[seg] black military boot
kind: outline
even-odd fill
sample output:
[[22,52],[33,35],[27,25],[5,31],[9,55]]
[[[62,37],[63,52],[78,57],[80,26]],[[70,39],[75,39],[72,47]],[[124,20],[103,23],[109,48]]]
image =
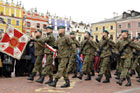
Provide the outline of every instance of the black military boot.
[[32,73],[27,80],[29,80],[33,81],[36,74],[37,73]]
[[98,76],[95,80],[99,82],[101,82],[101,80],[103,76],[104,75],[98,75]]
[[118,70],[115,70],[117,71],[113,74],[117,76],[118,74]]
[[58,79],[56,77],[55,80],[51,83],[49,83],[49,86],[54,87],[56,87],[56,85],[58,81]]
[[131,81],[130,77],[127,77],[127,81],[128,81],[126,85],[124,86],[131,86]]
[[45,83],[45,84],[49,84],[53,82],[53,76],[49,76],[49,80],[46,82]]
[[87,75],[87,78],[85,79],[86,81],[91,80],[91,76],[89,72]]
[[131,70],[130,72],[130,76],[136,75],[135,74],[135,70]]
[[44,81],[45,76],[41,76],[40,78],[36,80],[36,82],[41,83],[45,82]]
[[60,87],[63,88],[70,87],[70,80],[68,79],[65,80],[66,83]]
[[72,77],[73,78],[77,78],[77,73],[76,71]]
[[136,81],[139,82],[140,82],[140,78],[139,80]]
[[102,82],[105,83],[110,83],[110,80],[107,76],[106,79]]
[[120,75],[119,72],[116,78],[115,76],[115,79],[119,80],[120,79]]
[[79,76],[76,78],[80,78],[78,79],[82,80],[83,74],[83,72],[81,72]]
[[139,75],[135,78],[140,78],[140,73],[137,74]]
[[125,79],[119,79],[120,80],[117,82],[115,82],[121,86],[124,80]]
[[92,73],[91,76],[95,76],[95,73],[93,69],[91,72]]

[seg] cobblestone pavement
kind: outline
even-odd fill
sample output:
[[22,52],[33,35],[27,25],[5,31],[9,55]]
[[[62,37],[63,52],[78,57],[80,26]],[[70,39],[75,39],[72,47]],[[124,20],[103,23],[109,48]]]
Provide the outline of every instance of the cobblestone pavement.
[[[112,76],[111,83],[107,84],[99,83],[95,81],[95,76],[94,78],[93,76],[91,81],[84,81],[84,79],[86,76],[85,77],[84,75],[83,80],[74,79],[70,78],[71,80],[71,87],[63,89],[59,87],[64,83],[63,79],[60,79],[58,83],[56,88],[49,87],[48,85],[42,84],[41,84],[34,82],[26,80],[28,78],[26,77],[22,77],[6,78],[0,78],[0,93],[140,93],[140,83],[137,82],[135,77],[136,76],[132,77],[132,86],[130,87],[125,87],[126,82],[123,83],[123,86],[120,86],[116,84],[116,79],[115,81],[114,76]],[[45,80],[48,80],[48,78],[47,76]],[[35,80],[38,78],[36,75]],[[101,79],[104,80],[104,79],[105,78]],[[72,76],[71,74],[70,77]],[[97,78],[97,75],[96,76]]]

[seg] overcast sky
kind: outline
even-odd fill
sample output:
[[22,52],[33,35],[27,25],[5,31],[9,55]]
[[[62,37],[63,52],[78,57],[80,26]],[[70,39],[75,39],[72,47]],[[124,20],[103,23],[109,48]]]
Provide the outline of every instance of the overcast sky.
[[[86,23],[92,23],[103,20],[106,18],[110,18],[114,16],[113,13],[114,12],[118,13],[119,15],[124,11],[131,10],[135,10],[140,11],[140,0],[14,0],[14,2],[18,1],[22,1],[26,10],[37,7],[38,11],[42,13],[46,13],[48,9],[48,11],[52,14],[55,14],[59,16],[66,17],[71,17],[75,21],[79,22],[82,21]],[[10,2],[11,2],[11,0],[7,0]]]

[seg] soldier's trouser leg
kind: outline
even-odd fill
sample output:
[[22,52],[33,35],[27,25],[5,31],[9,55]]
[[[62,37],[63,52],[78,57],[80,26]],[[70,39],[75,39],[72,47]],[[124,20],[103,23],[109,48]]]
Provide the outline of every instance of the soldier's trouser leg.
[[136,70],[137,65],[138,67],[138,62],[139,58],[137,57],[133,63],[132,66],[131,70],[132,68],[132,70]]
[[90,64],[91,62],[90,66],[90,70],[93,71],[94,71],[94,56],[91,57],[91,61]]
[[[108,69],[110,61],[110,57],[104,57],[106,58],[102,58],[101,61],[100,70],[99,75],[104,75],[102,74],[109,75],[107,73],[109,72],[107,71],[109,68]],[[106,75],[106,77],[107,77],[107,76]],[[109,77],[109,76],[108,75],[108,77]]]
[[129,70],[131,66],[131,59],[129,58],[125,58],[127,59],[124,59],[121,61],[123,65],[122,66],[122,70],[120,78],[123,79],[127,77],[129,78],[130,77]]
[[42,68],[42,60],[44,56],[45,55],[40,55],[36,57],[35,63],[32,73],[34,73],[41,72]]
[[51,66],[53,62],[53,55],[51,54],[46,54],[46,65],[44,69],[42,71],[42,75],[45,76],[46,75],[53,76],[53,70]]
[[61,58],[60,61],[58,69],[58,71],[55,78],[58,79],[60,79],[63,75],[64,79],[69,79],[68,76],[67,71],[67,67],[66,66],[69,60],[69,58]]
[[80,72],[86,73],[90,73],[90,62],[89,61],[90,57],[91,56],[87,55],[82,57],[84,58],[83,63],[82,71]]
[[[74,61],[75,61],[73,55],[72,57],[71,55],[69,62],[67,70],[67,73],[71,72],[74,68],[74,64],[75,66]],[[75,63],[76,63],[77,62],[75,62]]]

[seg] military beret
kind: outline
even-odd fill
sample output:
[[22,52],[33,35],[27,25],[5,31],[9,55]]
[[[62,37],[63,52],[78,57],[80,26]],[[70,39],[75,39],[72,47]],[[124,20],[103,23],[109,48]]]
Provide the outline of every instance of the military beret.
[[91,33],[87,31],[84,32],[90,35],[88,36],[91,36]]
[[42,33],[42,31],[41,30],[37,30],[34,32],[38,32]]
[[106,30],[103,31],[103,32],[108,34],[110,33]]
[[51,26],[47,26],[46,29],[52,29],[53,31],[53,27]]
[[70,32],[70,35],[75,35],[75,33],[74,32]]
[[136,39],[136,37],[133,37],[133,39]]
[[58,26],[58,30],[61,29],[65,29],[65,26]]
[[130,31],[126,30],[121,30],[121,33],[126,32],[128,33]]

